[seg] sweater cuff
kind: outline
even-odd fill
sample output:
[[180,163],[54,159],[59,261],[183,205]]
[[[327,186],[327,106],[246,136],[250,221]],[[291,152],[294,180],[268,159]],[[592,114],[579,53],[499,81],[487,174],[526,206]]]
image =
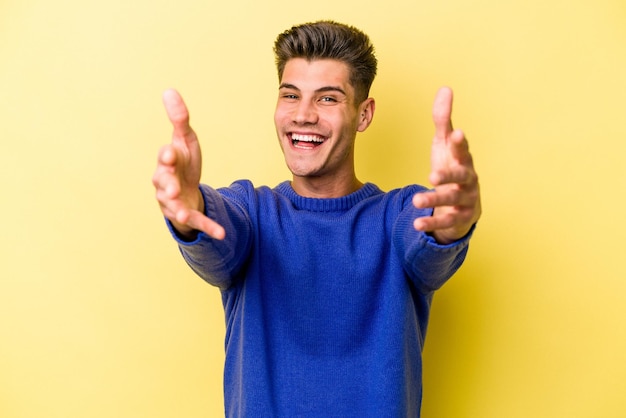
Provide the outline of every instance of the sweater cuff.
[[439,244],[436,240],[432,235],[427,233],[423,233],[424,240],[427,244],[432,246],[443,250],[447,249],[451,249],[460,246],[465,246],[471,238],[473,234],[477,224],[475,222],[466,235],[459,239],[448,244]]

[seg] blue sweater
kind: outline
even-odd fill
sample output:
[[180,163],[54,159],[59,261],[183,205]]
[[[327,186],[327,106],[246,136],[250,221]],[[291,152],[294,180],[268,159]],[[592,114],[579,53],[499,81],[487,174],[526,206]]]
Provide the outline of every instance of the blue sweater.
[[266,187],[256,188],[248,181],[239,181],[229,187],[216,190],[201,185],[207,215],[226,227],[226,238],[221,242],[200,233],[193,242],[186,242],[175,236],[185,260],[200,277],[221,290],[226,320],[224,387],[226,417],[419,417],[422,392],[422,351],[433,293],[460,267],[467,251],[469,236],[451,245],[439,245],[429,236],[414,229],[411,224],[417,216],[431,216],[432,210],[417,210],[411,203],[412,195],[425,189],[419,186],[410,186],[385,193],[369,182],[355,193],[340,198],[326,199],[303,198],[295,193],[287,181],[272,189]]

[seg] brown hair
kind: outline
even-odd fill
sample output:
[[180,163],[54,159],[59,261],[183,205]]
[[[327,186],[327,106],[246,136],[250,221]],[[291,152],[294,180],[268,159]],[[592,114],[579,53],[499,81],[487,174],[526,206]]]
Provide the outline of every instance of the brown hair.
[[279,79],[281,80],[286,63],[292,58],[304,58],[310,61],[318,59],[334,59],[346,63],[350,69],[350,83],[354,87],[357,105],[368,97],[370,88],[376,74],[377,66],[377,60],[374,54],[374,48],[367,35],[357,28],[332,21],[326,20],[311,23],[307,23],[292,27],[278,36],[274,45],[274,50]]

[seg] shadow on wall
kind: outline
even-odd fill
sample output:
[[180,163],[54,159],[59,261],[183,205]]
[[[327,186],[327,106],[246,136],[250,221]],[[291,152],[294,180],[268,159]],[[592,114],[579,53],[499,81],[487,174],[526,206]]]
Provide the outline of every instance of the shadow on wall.
[[[448,416],[455,411],[469,411],[476,401],[485,397],[478,394],[485,385],[479,384],[484,377],[482,371],[494,367],[488,363],[494,358],[492,351],[495,345],[489,344],[489,334],[494,325],[493,319],[496,301],[496,292],[492,285],[496,278],[486,257],[470,244],[470,250],[465,263],[457,273],[435,294],[431,314],[424,350],[424,391],[423,412],[424,416]],[[453,408],[446,413],[442,413],[442,409]],[[478,229],[474,239],[479,238],[480,233]],[[454,398],[453,406],[449,404],[452,397]]]
[[[489,348],[485,346],[488,335],[496,297],[492,284],[496,278],[489,257],[496,256],[496,252],[483,250],[481,239],[487,236],[484,226],[484,216],[472,242],[466,262],[452,279],[435,294],[424,352],[424,393],[423,416],[454,416],[442,411],[442,405],[450,404],[451,385],[454,393],[453,411],[466,410],[472,405],[481,386],[476,384],[481,378],[481,371],[490,359]],[[371,92],[377,104],[374,120],[369,129],[357,138],[357,172],[361,180],[375,182],[385,191],[415,183],[431,187],[427,180],[430,169],[430,149],[434,128],[432,120],[432,104],[438,87],[427,81],[410,85],[403,83],[403,76],[400,72],[393,78],[377,79]],[[429,413],[429,405],[434,406]]]

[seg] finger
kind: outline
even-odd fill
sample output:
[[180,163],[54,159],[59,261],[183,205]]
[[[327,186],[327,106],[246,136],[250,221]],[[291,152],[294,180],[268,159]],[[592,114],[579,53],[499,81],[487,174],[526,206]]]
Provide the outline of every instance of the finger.
[[414,196],[412,201],[414,206],[419,209],[442,207],[444,206],[453,207],[459,207],[472,206],[475,201],[475,193],[461,189],[457,187],[443,187],[430,192],[419,193]]
[[177,156],[175,149],[169,144],[162,147],[159,152],[157,161],[159,165],[172,166],[172,167],[176,165]]
[[176,222],[177,214],[183,210],[186,210],[183,204],[180,200],[174,199],[168,196],[168,192],[164,189],[157,189],[156,194],[156,199],[164,216],[172,222]]
[[152,182],[155,188],[159,191],[163,192],[162,197],[171,199],[178,197],[181,189],[180,183],[178,178],[169,166],[159,166],[155,172],[152,178]]
[[472,207],[459,207],[454,209],[448,208],[435,210],[431,216],[427,216],[416,218],[414,225],[417,229],[431,231],[452,228],[462,230],[467,230],[476,220],[475,215],[476,209]]
[[476,174],[474,170],[473,159],[469,149],[469,145],[462,131],[458,130],[454,130],[449,136],[448,140],[445,145],[445,152],[447,156],[445,158],[446,164],[433,165],[432,170],[429,176],[429,181],[435,186],[448,183],[468,184],[476,180]]
[[451,155],[453,158],[460,162],[465,162],[469,157],[471,160],[471,156],[469,152],[469,144],[463,132],[457,129],[450,132],[449,137],[449,147]]
[[214,239],[221,240],[225,238],[225,231],[222,226],[202,213],[194,210],[188,211],[183,210],[178,212],[176,217],[177,221],[192,228],[203,232]]
[[436,95],[433,106],[433,120],[435,127],[435,137],[439,139],[446,139],[452,131],[452,126],[451,117],[452,109],[453,93],[451,89],[447,87],[441,87]]
[[193,131],[189,123],[189,112],[180,94],[175,89],[168,89],[163,94],[163,102],[169,119],[174,129],[174,138],[186,138],[191,135]]
[[432,191],[430,192],[419,193],[414,196],[412,201],[414,206],[419,209],[432,208],[444,205],[449,206],[456,204],[456,200],[459,198],[455,196],[456,193],[452,191],[445,192],[441,191]]
[[470,160],[463,164],[454,165],[445,169],[431,172],[429,176],[429,181],[435,186],[439,186],[447,184],[456,184],[464,186],[473,184],[477,182],[477,176],[474,170],[471,160]]
[[432,216],[420,217],[415,219],[413,225],[416,230],[426,232],[431,232],[444,229],[450,228],[455,225],[455,218],[453,214],[444,214],[446,215]]

